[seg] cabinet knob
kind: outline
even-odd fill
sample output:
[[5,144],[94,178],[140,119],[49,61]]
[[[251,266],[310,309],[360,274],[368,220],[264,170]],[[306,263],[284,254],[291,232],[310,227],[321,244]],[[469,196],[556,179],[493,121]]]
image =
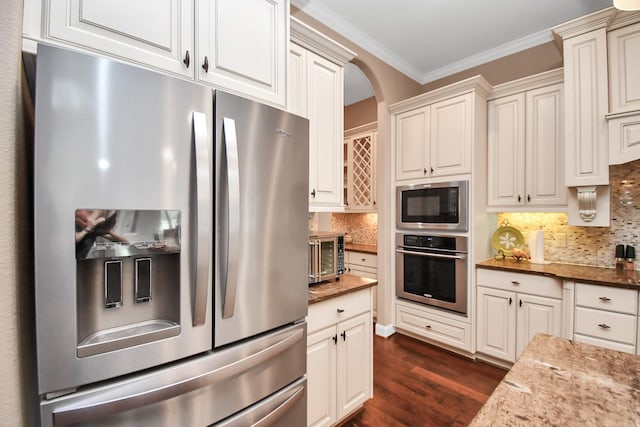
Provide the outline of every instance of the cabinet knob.
[[311,194],[311,195],[314,199],[316,196],[316,191],[317,190],[313,189],[310,194]]
[[203,61],[202,68],[204,69],[205,73],[208,73],[209,65],[208,58],[206,55],[204,58],[204,63]]
[[334,342],[334,344],[337,344],[337,334],[332,337],[332,338]]
[[610,300],[610,298],[606,297],[599,297],[600,300],[604,302],[609,302]]
[[602,323],[597,325],[599,326],[599,327],[603,329],[610,329],[610,326],[606,324]]
[[512,303],[512,299],[510,296],[509,301],[509,305],[513,304]]
[[433,327],[430,325],[426,325],[425,328],[430,329]]
[[341,335],[343,339],[343,341],[346,341],[346,331],[343,331],[341,334]]
[[519,302],[519,306],[522,307],[523,302],[522,301],[520,298]]
[[433,167],[430,167],[430,171],[432,175],[434,172],[434,171]]
[[511,281],[512,284],[516,286],[519,286],[520,284],[520,282],[518,281]]
[[521,197],[522,196],[518,195],[517,200],[519,202],[521,202]]
[[346,310],[339,308],[338,308],[337,311],[337,313],[342,313]]
[[529,195],[527,195],[527,201],[530,202],[531,200],[531,196]]
[[190,55],[188,50],[187,50],[184,57],[183,62],[186,66],[188,69],[190,65]]

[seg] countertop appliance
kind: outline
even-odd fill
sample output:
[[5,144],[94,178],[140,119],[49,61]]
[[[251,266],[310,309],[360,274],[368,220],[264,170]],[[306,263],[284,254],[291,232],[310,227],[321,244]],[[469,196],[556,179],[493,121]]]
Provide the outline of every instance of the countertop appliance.
[[344,260],[345,243],[343,234],[331,232],[318,232],[309,236],[308,267],[308,280],[309,284],[317,283],[338,278],[343,275],[345,271]]
[[399,229],[447,231],[468,231],[468,225],[469,185],[468,181],[452,181],[446,182],[432,183],[398,186],[396,190],[396,224]]
[[105,426],[171,425],[188,426],[267,424],[285,426],[306,424],[306,338],[307,290],[304,284],[307,240],[308,120],[220,91],[111,60],[40,44],[36,59],[25,59],[25,67],[36,63],[35,106],[34,193],[36,326],[38,382],[42,426],[81,424]]
[[467,277],[469,266],[467,236],[396,233],[396,293],[398,297],[463,314],[467,314],[467,302],[468,288]]

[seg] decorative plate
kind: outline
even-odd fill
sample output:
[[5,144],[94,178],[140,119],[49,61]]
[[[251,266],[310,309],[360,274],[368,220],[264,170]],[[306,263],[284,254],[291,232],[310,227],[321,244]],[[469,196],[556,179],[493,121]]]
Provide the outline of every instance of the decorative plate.
[[524,239],[521,233],[515,228],[509,225],[508,222],[504,222],[494,233],[492,239],[492,244],[496,251],[503,251],[505,256],[511,256],[513,248],[524,248]]

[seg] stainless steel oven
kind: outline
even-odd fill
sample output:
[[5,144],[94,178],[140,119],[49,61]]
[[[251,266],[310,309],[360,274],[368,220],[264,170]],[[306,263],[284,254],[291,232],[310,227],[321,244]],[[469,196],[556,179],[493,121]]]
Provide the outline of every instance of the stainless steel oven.
[[441,308],[465,314],[467,313],[468,266],[467,237],[463,236],[454,236],[396,233],[396,293],[398,297]]
[[401,229],[467,231],[468,227],[469,181],[451,181],[445,182],[410,185],[397,187],[397,227]]

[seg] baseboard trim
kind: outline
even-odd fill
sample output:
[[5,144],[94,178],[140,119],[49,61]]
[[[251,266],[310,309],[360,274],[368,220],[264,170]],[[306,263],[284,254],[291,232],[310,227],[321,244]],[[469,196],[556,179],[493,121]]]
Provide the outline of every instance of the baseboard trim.
[[392,325],[382,325],[378,323],[376,323],[375,327],[375,331],[376,335],[386,338],[390,337],[392,335],[396,332],[396,328]]

